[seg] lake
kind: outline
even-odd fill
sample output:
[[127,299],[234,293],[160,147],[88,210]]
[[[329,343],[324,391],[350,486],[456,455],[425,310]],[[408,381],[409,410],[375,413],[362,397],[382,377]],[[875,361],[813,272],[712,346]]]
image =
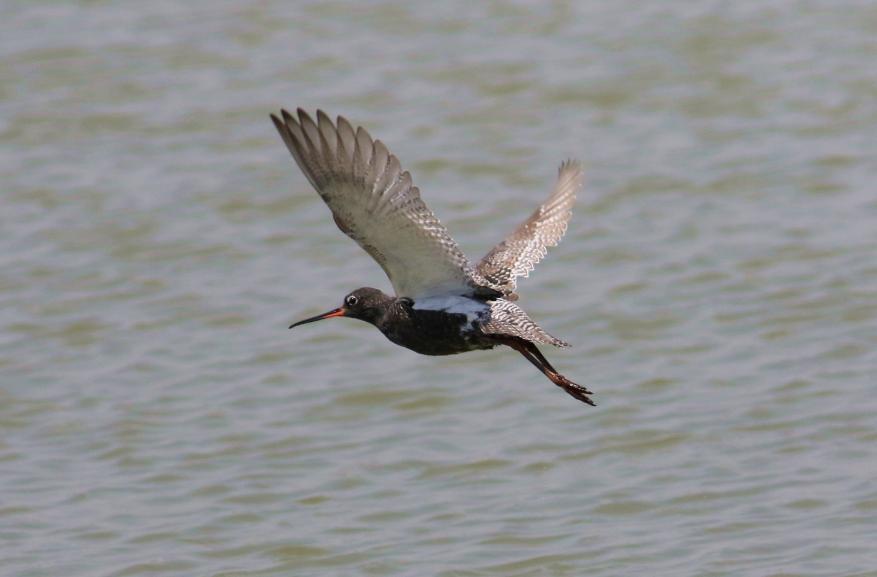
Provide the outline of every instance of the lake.
[[[877,576],[877,65],[877,6],[872,2],[398,2],[10,2],[0,6],[0,499],[0,575],[7,576],[494,576]],[[572,156],[586,165],[586,181],[566,237],[519,287],[521,303],[538,323],[574,347],[543,351],[561,372],[595,391],[596,409],[574,401],[508,348],[447,357],[422,357],[392,344],[365,323],[339,319],[287,331],[290,322],[340,306],[343,296],[360,285],[391,289],[380,268],[340,231],[290,157],[267,115],[299,106],[343,115],[389,145],[471,260],[485,253],[546,198],[561,161]]]

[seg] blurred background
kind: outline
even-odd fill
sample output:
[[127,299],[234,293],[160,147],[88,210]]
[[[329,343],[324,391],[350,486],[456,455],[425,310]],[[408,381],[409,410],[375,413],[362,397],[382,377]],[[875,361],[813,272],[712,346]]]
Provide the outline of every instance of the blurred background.
[[[698,2],[284,2],[280,1],[34,2],[7,0],[0,7],[0,570],[3,576],[275,575],[524,576],[876,576],[877,330],[877,8],[872,1]],[[267,117],[270,112],[298,106],[344,115],[387,143],[470,258],[479,258],[547,196],[561,160],[576,156],[587,165],[587,182],[565,240],[518,288],[533,319],[575,347],[545,352],[561,372],[596,391],[597,409],[572,400],[509,349],[430,359],[395,346],[367,324],[338,320],[287,331],[288,322],[336,307],[348,290],[364,285],[390,289],[379,267],[333,225],[329,212],[298,171]]]

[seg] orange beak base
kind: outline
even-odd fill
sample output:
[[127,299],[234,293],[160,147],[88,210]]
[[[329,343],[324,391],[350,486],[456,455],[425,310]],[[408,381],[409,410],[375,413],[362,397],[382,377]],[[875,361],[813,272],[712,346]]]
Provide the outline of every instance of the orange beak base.
[[346,312],[343,308],[338,308],[328,312],[295,323],[289,326],[289,330],[297,326],[318,321],[321,320],[336,317],[341,317],[345,316]]

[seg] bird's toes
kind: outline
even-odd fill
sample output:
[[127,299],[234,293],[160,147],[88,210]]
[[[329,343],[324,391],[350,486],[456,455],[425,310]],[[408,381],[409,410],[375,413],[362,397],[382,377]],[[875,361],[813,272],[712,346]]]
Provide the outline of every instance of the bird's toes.
[[552,380],[574,398],[592,406],[596,406],[596,403],[589,397],[594,393],[585,387],[577,384],[560,374],[555,374]]
[[596,406],[596,403],[588,396],[593,393],[582,387],[564,387],[564,390],[569,394],[578,400],[587,404],[591,406]]

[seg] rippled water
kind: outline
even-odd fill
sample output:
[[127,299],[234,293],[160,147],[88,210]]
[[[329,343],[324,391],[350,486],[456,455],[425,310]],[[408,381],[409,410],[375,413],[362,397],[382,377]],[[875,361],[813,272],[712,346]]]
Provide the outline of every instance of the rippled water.
[[[0,9],[0,248],[0,574],[14,576],[256,575],[615,576],[877,575],[877,263],[877,11],[873,2],[675,2],[482,3],[94,2],[5,2]],[[280,107],[320,107],[365,125],[395,151],[463,248],[475,259],[545,197],[560,161],[570,155],[587,161],[588,182],[566,239],[521,287],[524,305],[543,326],[576,346],[546,353],[564,373],[594,389],[599,408],[589,408],[564,395],[510,350],[429,359],[394,346],[365,324],[338,320],[287,331],[289,321],[337,306],[345,292],[360,285],[389,287],[379,268],[332,225],[328,212],[292,163],[267,117]]]

